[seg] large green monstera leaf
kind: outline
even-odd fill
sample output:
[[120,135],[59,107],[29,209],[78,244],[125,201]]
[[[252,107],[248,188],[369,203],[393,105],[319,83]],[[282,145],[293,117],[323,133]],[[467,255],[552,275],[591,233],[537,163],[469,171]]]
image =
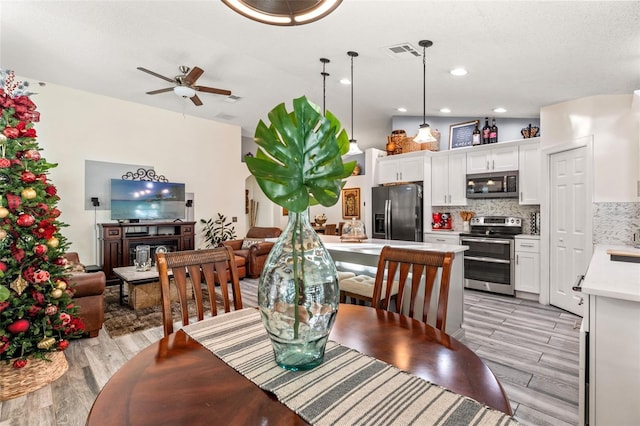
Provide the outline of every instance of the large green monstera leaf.
[[352,174],[356,161],[343,163],[342,156],[348,152],[349,146],[348,136],[337,118],[328,111],[324,117],[318,107],[310,102],[304,96],[293,100],[293,112],[287,112],[284,103],[277,105],[268,115],[271,125],[267,126],[262,120],[258,123],[255,134],[255,140],[259,147],[255,157],[245,157],[246,163],[251,173],[255,176],[259,186],[268,198],[275,203],[293,212],[302,212],[310,205],[320,204],[324,206],[331,206],[338,202],[345,178]]

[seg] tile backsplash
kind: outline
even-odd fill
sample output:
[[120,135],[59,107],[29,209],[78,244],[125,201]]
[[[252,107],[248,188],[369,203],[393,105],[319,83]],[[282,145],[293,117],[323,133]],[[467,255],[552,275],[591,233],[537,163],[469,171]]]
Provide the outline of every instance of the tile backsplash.
[[[452,225],[454,230],[462,231],[463,224],[459,213],[462,211],[474,211],[476,216],[508,216],[519,217],[523,219],[523,233],[529,234],[531,229],[530,222],[531,213],[536,213],[540,212],[540,205],[520,205],[517,199],[483,199],[479,200],[469,199],[467,206],[443,207],[434,206],[432,209],[434,213],[439,213],[450,212],[452,215],[453,223]],[[426,231],[431,229],[430,221],[424,227]]]
[[634,241],[634,233],[638,234],[640,227],[640,202],[627,202],[623,203],[593,203],[593,240],[594,244],[633,245],[639,245],[640,241]]

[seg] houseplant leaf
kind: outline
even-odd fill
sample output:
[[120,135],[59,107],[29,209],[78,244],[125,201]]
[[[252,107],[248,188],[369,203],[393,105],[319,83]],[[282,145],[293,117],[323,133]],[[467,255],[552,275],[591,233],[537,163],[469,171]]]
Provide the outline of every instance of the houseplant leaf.
[[275,203],[294,212],[301,212],[310,205],[319,204],[330,206],[338,202],[344,179],[352,174],[356,161],[343,163],[342,156],[348,152],[349,144],[348,136],[337,118],[330,111],[323,116],[318,107],[310,102],[304,96],[293,100],[293,111],[288,113],[283,102],[269,112],[268,117],[271,123],[268,127],[261,119],[256,127],[255,140],[259,147],[256,157],[245,157],[246,164],[267,197]]

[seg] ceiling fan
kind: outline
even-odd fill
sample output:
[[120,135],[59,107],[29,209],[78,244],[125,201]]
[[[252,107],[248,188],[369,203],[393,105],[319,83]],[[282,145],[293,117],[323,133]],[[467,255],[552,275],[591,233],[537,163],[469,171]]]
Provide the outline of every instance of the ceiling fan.
[[231,94],[231,91],[222,89],[195,85],[196,81],[204,72],[201,68],[195,67],[192,69],[184,65],[179,67],[179,71],[183,74],[178,75],[173,78],[166,77],[157,73],[142,67],[137,67],[137,69],[174,84],[174,87],[167,88],[150,91],[145,93],[152,95],[172,91],[177,95],[184,98],[190,98],[193,103],[197,106],[201,106],[202,102],[195,92],[202,92],[218,94],[227,96]]

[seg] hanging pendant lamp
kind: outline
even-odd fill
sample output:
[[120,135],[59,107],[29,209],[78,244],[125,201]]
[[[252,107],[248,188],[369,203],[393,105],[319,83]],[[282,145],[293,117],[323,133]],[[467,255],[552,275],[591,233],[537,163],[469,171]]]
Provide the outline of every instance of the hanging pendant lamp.
[[424,143],[435,142],[438,140],[432,135],[430,126],[426,122],[426,48],[431,46],[434,44],[428,40],[420,40],[419,44],[423,49],[423,124],[420,125],[418,133],[413,141],[417,143]]
[[353,126],[354,118],[354,103],[353,88],[354,84],[353,79],[353,58],[358,56],[358,53],[353,51],[348,51],[347,53],[351,58],[351,135],[349,150],[346,155],[353,155],[362,154],[362,150],[358,147],[356,139],[354,139],[354,124]]
[[246,17],[255,21],[271,25],[290,26],[307,24],[322,19],[331,13],[341,4],[342,0],[281,0],[277,1],[269,0],[222,0],[226,5],[238,13]]
[[323,99],[322,112],[324,117],[326,114],[326,105],[325,107],[326,101],[326,77],[330,75],[330,74],[325,71],[325,68],[326,64],[330,62],[330,60],[326,58],[320,58],[320,62],[321,61],[323,65],[321,74],[323,78]]

